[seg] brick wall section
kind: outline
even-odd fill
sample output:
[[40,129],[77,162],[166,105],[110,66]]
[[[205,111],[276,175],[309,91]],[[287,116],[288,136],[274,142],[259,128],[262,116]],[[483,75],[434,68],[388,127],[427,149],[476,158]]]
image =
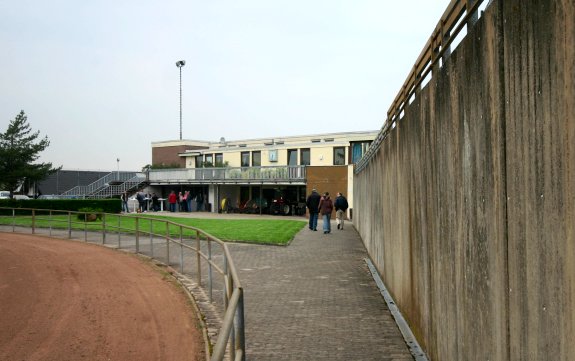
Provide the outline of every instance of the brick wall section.
[[152,165],[160,165],[179,164],[181,168],[186,168],[185,159],[177,155],[189,150],[205,149],[205,147],[201,147],[185,145],[180,145],[178,146],[152,147]]
[[[335,200],[337,192],[345,193],[348,188],[348,166],[311,166],[306,169],[307,182],[306,193],[308,196],[314,188],[321,194],[327,191],[330,195],[331,200]],[[335,210],[332,214],[332,218],[335,217]]]

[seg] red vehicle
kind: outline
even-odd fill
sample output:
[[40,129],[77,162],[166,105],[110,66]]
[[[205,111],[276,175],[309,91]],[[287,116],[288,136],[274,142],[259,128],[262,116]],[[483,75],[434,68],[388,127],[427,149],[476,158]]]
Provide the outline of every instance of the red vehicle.
[[299,203],[297,199],[297,194],[295,191],[275,189],[272,197],[270,203],[270,213],[278,215],[304,215],[306,210],[305,201]]

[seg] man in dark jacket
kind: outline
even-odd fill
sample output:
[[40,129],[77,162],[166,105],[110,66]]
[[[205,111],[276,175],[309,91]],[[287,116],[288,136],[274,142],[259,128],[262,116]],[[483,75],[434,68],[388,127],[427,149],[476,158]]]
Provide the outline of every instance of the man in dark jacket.
[[319,194],[316,189],[313,189],[311,194],[307,197],[306,204],[309,211],[309,229],[317,232],[317,226],[319,207],[320,200],[321,198]]
[[334,206],[336,210],[336,217],[337,227],[338,229],[343,230],[344,224],[344,220],[346,216],[346,212],[348,208],[348,204],[347,199],[342,195],[343,194],[338,192],[336,197]]

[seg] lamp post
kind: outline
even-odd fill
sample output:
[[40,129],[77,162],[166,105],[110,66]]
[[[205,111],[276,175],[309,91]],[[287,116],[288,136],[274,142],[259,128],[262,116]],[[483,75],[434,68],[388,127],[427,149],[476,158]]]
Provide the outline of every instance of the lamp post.
[[117,178],[118,182],[120,180],[119,171],[119,164],[120,160],[121,159],[117,158]]
[[182,68],[185,64],[185,60],[181,60],[176,62],[176,65],[179,69],[180,83],[179,81],[180,91],[180,95],[179,93],[180,99],[180,140],[182,140]]

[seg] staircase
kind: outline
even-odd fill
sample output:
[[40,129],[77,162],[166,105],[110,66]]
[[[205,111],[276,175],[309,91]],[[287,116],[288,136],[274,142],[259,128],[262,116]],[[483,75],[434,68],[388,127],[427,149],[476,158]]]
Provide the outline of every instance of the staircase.
[[77,186],[61,194],[61,196],[68,198],[109,198],[120,195],[125,192],[131,193],[148,184],[145,173],[139,172],[112,172],[90,184],[85,186]]

